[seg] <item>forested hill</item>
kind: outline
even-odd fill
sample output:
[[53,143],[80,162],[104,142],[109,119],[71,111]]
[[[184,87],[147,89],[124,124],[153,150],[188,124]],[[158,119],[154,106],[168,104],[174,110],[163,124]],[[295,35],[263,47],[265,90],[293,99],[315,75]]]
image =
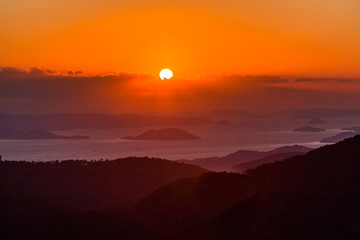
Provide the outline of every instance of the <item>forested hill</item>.
[[199,167],[155,158],[142,158],[130,157],[109,161],[94,161],[96,162],[70,160],[58,162],[27,162],[5,161],[0,162],[1,188],[1,193],[10,196],[24,197],[28,196],[55,205],[87,210],[96,209],[119,208],[133,203],[160,187],[165,185],[181,177],[188,177],[198,175],[207,171]]

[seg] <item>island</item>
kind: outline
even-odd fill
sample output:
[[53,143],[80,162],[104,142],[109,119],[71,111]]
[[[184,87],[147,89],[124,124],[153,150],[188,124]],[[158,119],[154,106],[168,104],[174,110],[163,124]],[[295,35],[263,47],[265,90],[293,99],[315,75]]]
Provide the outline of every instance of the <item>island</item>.
[[201,138],[186,131],[181,129],[175,128],[165,128],[161,129],[157,129],[159,130],[151,129],[137,136],[131,136],[123,137],[123,139],[132,140],[184,140],[196,140],[201,139]]
[[347,131],[349,132],[344,132],[337,134],[337,135],[322,139],[321,142],[322,143],[336,143],[343,140],[347,138],[350,138],[360,134],[360,131],[354,132],[356,131]]
[[30,131],[24,130],[20,130],[5,128],[0,128],[0,139],[13,139],[24,140],[45,139],[89,139],[89,137],[87,136],[76,135],[74,136],[65,136],[57,135],[53,133],[41,130],[28,130]]
[[295,132],[319,132],[326,131],[325,129],[317,128],[309,126],[306,126],[292,130]]
[[343,130],[356,132],[360,132],[360,126],[356,126],[352,127],[347,127],[340,129]]

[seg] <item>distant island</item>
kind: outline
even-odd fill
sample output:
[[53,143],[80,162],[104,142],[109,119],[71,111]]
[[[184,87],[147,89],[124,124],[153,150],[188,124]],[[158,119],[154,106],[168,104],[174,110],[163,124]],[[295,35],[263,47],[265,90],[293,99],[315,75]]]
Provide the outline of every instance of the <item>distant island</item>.
[[316,117],[312,119],[308,122],[308,124],[313,125],[319,125],[327,123],[323,120]]
[[355,126],[351,127],[346,127],[341,129],[341,130],[352,131],[356,132],[360,132],[360,126]]
[[240,172],[244,172],[249,169],[253,169],[264,164],[272,163],[275,162],[283,160],[294,156],[301,155],[305,154],[307,152],[281,152],[283,153],[278,153],[266,156],[262,158],[255,160],[249,161],[235,165],[233,168],[237,171]]
[[163,128],[165,129],[160,129],[156,130],[152,129],[145,132],[137,136],[131,136],[123,137],[123,139],[134,140],[194,140],[201,139],[201,138],[186,131],[181,129],[175,128]]
[[295,132],[317,132],[326,131],[325,129],[317,128],[309,126],[306,126],[292,130]]
[[292,146],[285,146],[277,148],[272,150],[266,151],[240,150],[229,154],[225,156],[218,157],[214,157],[198,158],[190,160],[181,159],[176,161],[183,163],[200,166],[201,167],[213,171],[242,171],[245,169],[239,164],[245,163],[249,163],[254,161],[260,165],[262,164],[284,159],[289,156],[279,155],[280,154],[287,153],[291,155],[296,155],[308,152],[313,149],[303,146],[299,145],[294,145]]
[[360,134],[360,127],[358,126],[353,126],[355,127],[350,127],[342,128],[341,130],[345,131],[330,137],[322,139],[321,142],[324,143],[335,143],[343,140],[346,138],[354,137],[355,136],[359,134]]
[[336,143],[343,140],[347,138],[353,137],[359,134],[360,134],[360,131],[350,131],[346,132],[343,132],[338,134],[334,136],[329,137],[321,140],[321,143]]
[[66,114],[29,115],[22,115],[0,114],[0,127],[14,129],[29,129],[52,130],[92,129],[115,129],[122,128],[145,127],[167,127],[190,126],[202,125],[214,123],[211,119],[203,117],[177,117],[155,116],[147,115],[125,114],[114,115],[108,114],[86,113],[68,113]]
[[63,136],[54,134],[46,131],[40,130],[32,130],[28,131],[11,129],[5,128],[0,128],[0,139],[17,139],[21,140],[22,139],[55,139],[89,139],[89,137],[87,136],[75,135],[77,136]]

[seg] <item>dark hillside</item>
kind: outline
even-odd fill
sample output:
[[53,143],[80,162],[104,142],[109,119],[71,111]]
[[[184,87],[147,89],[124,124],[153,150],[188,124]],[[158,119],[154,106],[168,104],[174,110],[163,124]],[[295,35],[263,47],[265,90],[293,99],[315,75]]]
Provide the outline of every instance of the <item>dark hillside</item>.
[[[77,238],[76,233],[83,239],[89,239],[92,235],[104,236],[106,240],[110,235],[110,230],[118,234],[133,235],[133,233],[140,234],[137,226],[127,220],[126,214],[118,213],[120,209],[132,204],[153,191],[181,177],[189,177],[201,174],[207,171],[198,167],[155,158],[139,158],[131,157],[112,161],[104,161],[92,162],[82,161],[42,162],[20,162],[4,161],[0,162],[0,215],[1,235],[8,239],[29,239],[33,237],[38,239],[39,234],[43,234],[45,239],[66,239]],[[127,233],[124,228],[130,229]],[[77,222],[80,218],[83,222]],[[114,221],[114,217],[119,219]]]
[[[266,164],[247,172],[252,176],[262,182],[264,187],[255,203],[251,203],[252,210],[249,214],[249,208],[238,207],[228,211],[232,213],[229,218],[222,218],[212,230],[219,228],[215,231],[218,236],[227,237],[227,239],[264,239],[342,239],[342,235],[350,237],[359,234],[360,212],[360,135],[333,145],[327,146],[314,150],[303,156],[298,156],[271,164]],[[246,221],[246,218],[256,219],[251,226],[245,229],[237,224]],[[247,216],[245,219],[239,216]]]
[[134,210],[136,218],[146,229],[152,229],[161,234],[173,238],[185,239],[190,232],[193,235],[199,232],[201,226],[205,224],[213,218],[230,208],[235,204],[252,197],[260,190],[260,184],[255,180],[249,176],[232,173],[216,173],[210,172],[198,177],[180,179],[156,191],[143,199],[135,205]]
[[14,162],[6,161],[0,162],[1,186],[3,193],[29,195],[52,203],[84,210],[91,209],[103,209],[128,205],[133,203],[160,187],[165,185],[181,177],[188,177],[198,175],[206,171],[200,167],[154,158],[142,158],[128,157],[130,158],[119,159],[111,161],[99,161],[93,162],[72,160],[59,162]]
[[[142,159],[132,158],[106,162],[92,163],[84,162],[42,163],[35,167],[35,163],[1,162],[1,225],[8,233],[1,235],[19,239],[29,239],[29,236],[57,239],[200,239],[208,240],[267,239],[358,239],[360,230],[360,135],[332,145],[325,146],[302,155],[263,165],[244,174],[206,172],[200,168],[157,159]],[[140,196],[137,187],[146,186],[142,190],[144,194],[157,184],[157,190],[143,198],[130,208],[121,210],[114,202],[121,200],[119,189],[124,189],[123,181],[128,182],[126,196]],[[85,211],[82,202],[89,208],[96,206],[98,210]],[[75,204],[69,205],[64,199],[70,197]],[[99,202],[108,204],[108,210],[100,210],[103,206]],[[15,178],[9,177],[9,172],[17,173]],[[98,199],[95,203],[90,201],[94,196]],[[65,203],[62,208],[59,204],[59,199]],[[96,186],[96,181],[102,182],[101,186]],[[164,186],[167,182],[183,177]],[[88,189],[96,189],[95,195]],[[81,176],[81,181],[73,176]],[[127,178],[118,177],[119,173]],[[76,196],[74,188],[79,191]],[[97,178],[92,181],[91,176]]]

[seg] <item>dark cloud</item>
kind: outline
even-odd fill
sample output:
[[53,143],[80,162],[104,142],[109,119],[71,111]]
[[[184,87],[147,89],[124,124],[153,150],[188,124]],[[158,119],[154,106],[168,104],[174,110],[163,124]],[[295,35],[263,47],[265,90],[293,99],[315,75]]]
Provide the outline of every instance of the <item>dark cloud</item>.
[[224,81],[241,84],[269,84],[284,83],[288,82],[288,80],[281,77],[275,76],[256,76],[228,75],[223,75],[209,74],[205,74],[200,76],[201,79],[220,79]]
[[354,79],[340,78],[299,78],[294,81],[299,82],[350,82],[354,81]]
[[[360,107],[360,95],[351,87],[355,82],[343,82],[340,86],[350,86],[348,91],[344,88],[339,89],[335,88],[327,89],[322,88],[316,89],[305,88],[303,83],[298,89],[295,84],[281,77],[273,76],[208,75],[203,75],[198,79],[175,79],[171,81],[164,82],[156,79],[150,75],[136,74],[123,72],[116,74],[89,76],[84,76],[82,72],[78,71],[63,75],[57,74],[53,71],[39,68],[33,68],[27,71],[22,69],[5,67],[0,69],[0,112],[35,113],[80,112],[110,112],[115,113],[134,112],[152,112],[163,111],[159,106],[167,105],[167,110],[204,111],[216,108],[223,109],[270,109],[316,107],[337,107],[341,106]],[[311,82],[309,79],[302,82]],[[336,78],[335,83],[341,79]]]
[[75,71],[75,72],[70,70],[70,71],[67,72],[68,75],[73,75],[74,74],[75,75],[79,75],[84,73],[81,71]]
[[45,69],[36,68],[32,68],[28,71],[16,68],[5,67],[0,69],[0,112],[30,112],[34,111],[41,112],[52,112],[91,111],[95,111],[100,112],[114,106],[114,102],[111,102],[116,94],[126,93],[126,89],[124,85],[137,78],[143,76],[138,74],[124,73],[101,76],[82,76],[80,72],[72,75],[54,75],[54,71],[49,72]]
[[54,73],[54,72],[48,69],[46,69],[44,70],[36,67],[30,68],[31,69],[27,71],[23,69],[10,67],[2,67],[0,73],[0,80],[6,78],[12,78],[10,79],[17,78],[22,78],[37,77],[41,77],[46,75],[47,74]]
[[318,78],[313,79],[315,78],[299,78],[294,80],[297,82],[317,82],[324,81]]
[[41,76],[45,75],[45,71],[39,68],[35,67],[33,67],[33,69],[32,67],[28,73],[29,75],[34,76]]
[[1,67],[0,75],[0,79],[8,77],[13,78],[11,77],[16,77],[27,74],[27,72],[25,70],[17,68],[9,67],[3,67],[2,69]]
[[337,79],[337,82],[342,83],[346,83],[356,81],[356,79]]
[[75,79],[84,81],[86,80],[94,82],[99,81],[104,79],[106,80],[119,81],[132,79],[140,76],[144,76],[149,77],[148,75],[135,74],[131,73],[124,73],[104,75],[102,76],[98,75],[87,77],[80,76],[76,77],[68,76],[68,75],[80,75],[84,73],[81,71],[68,71],[66,75],[52,75],[58,72],[48,69],[43,69],[36,67],[30,68],[30,70],[26,70],[18,68],[8,67],[2,67],[0,70],[0,81],[6,81],[7,79],[24,80],[37,82],[46,84],[50,83],[53,84],[60,80],[63,82],[70,81]]
[[45,70],[46,74],[53,74],[57,73],[57,71],[49,70],[51,69],[47,69]]
[[274,76],[245,76],[244,79],[251,82],[261,84],[271,84],[280,83],[284,83],[288,82],[288,80],[280,77]]

